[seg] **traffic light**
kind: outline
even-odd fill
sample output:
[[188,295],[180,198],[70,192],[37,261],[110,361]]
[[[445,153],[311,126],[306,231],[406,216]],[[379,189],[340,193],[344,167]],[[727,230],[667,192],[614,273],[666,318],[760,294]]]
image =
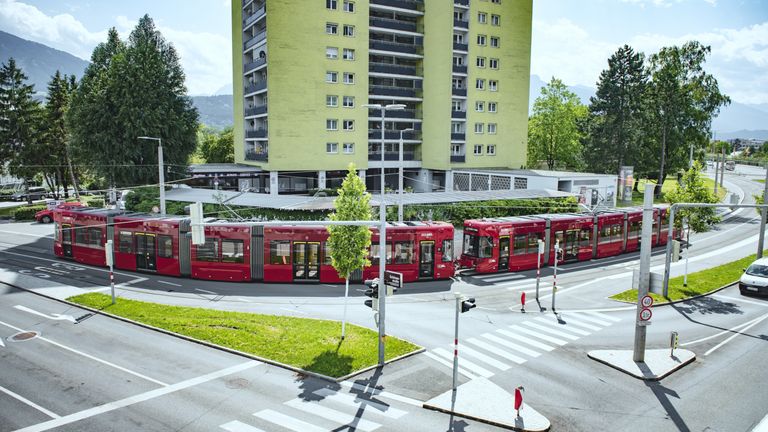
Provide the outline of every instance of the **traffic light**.
[[468,311],[471,309],[476,307],[475,301],[476,302],[475,298],[467,298],[461,302],[461,312],[463,313]]
[[364,282],[369,288],[364,291],[365,296],[370,297],[370,300],[365,300],[364,304],[368,307],[375,311],[378,311],[379,285],[379,281],[378,279],[368,280]]

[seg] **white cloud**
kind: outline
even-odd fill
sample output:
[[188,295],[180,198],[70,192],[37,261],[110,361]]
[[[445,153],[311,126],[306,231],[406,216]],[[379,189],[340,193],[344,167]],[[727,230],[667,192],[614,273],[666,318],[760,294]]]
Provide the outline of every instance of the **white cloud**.
[[[93,49],[97,44],[106,40],[107,29],[96,31],[90,31],[71,14],[63,14],[49,16],[34,6],[14,0],[0,0],[0,28],[12,34],[68,52],[84,59],[89,59]],[[206,32],[194,32],[178,30],[164,25],[161,19],[155,23],[166,39],[172,43],[179,53],[187,79],[187,86],[190,94],[211,94],[232,81],[231,41],[226,34],[217,34]],[[122,38],[127,38],[128,34],[136,26],[137,19],[130,19],[124,16],[117,16],[114,23],[107,25],[116,27]],[[228,1],[221,3],[228,8]]]

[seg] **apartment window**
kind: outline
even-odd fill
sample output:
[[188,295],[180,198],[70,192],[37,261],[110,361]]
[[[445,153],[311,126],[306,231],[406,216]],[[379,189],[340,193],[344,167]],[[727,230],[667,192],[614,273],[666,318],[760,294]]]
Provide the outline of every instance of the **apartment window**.
[[477,67],[482,68],[486,67],[485,66],[485,62],[486,58],[484,57],[477,57],[476,62]]
[[334,119],[327,119],[326,122],[326,129],[329,131],[334,131],[338,130],[338,120]]
[[343,146],[343,153],[346,154],[354,154],[354,143],[344,143]]
[[458,33],[454,33],[453,38],[454,43],[464,44],[464,38],[463,34]]
[[497,112],[497,103],[495,102],[489,102],[488,105],[488,112],[495,113]]
[[501,4],[501,0],[491,0],[491,3],[496,4]]
[[343,127],[345,131],[353,131],[354,129],[354,120],[344,120],[343,123]]
[[484,124],[482,123],[475,123],[474,126],[474,132],[477,134],[482,134],[484,130]]
[[490,156],[492,156],[496,154],[496,145],[487,145],[486,148],[486,154]]
[[453,78],[452,80],[453,84],[453,88],[459,89],[463,89],[464,87],[464,80],[460,78]]
[[499,60],[495,58],[491,58],[489,61],[489,67],[492,69],[498,69]]
[[499,26],[500,24],[500,16],[498,15],[492,14],[491,17],[491,25],[495,26]]
[[490,40],[490,46],[496,48],[498,48],[500,44],[500,40],[499,37],[491,37]]
[[326,153],[330,154],[334,154],[338,153],[338,143],[334,142],[327,142],[326,145]]
[[326,58],[331,59],[337,59],[338,57],[338,48],[332,47],[327,47],[326,50]]
[[349,12],[351,13],[355,11],[355,4],[353,1],[345,0],[344,0],[343,5],[343,9],[345,12]]
[[338,34],[338,25],[334,23],[326,23],[326,33],[330,35],[334,35]]
[[478,36],[477,34],[477,44],[483,46],[487,45],[486,44],[486,35],[479,34]]
[[492,91],[497,91],[498,89],[498,81],[496,80],[489,80],[489,90]]
[[329,9],[333,9],[333,10],[337,9],[337,0],[326,0],[326,8]]
[[452,111],[463,111],[462,106],[462,102],[457,100],[453,100],[452,103]]
[[355,97],[353,96],[344,96],[343,99],[343,107],[349,108],[353,108],[355,105]]
[[485,79],[476,79],[476,89],[479,90],[484,90],[485,88]]
[[344,50],[343,48],[343,59],[346,60],[354,60],[355,56],[355,50],[353,49],[349,49],[345,48]]
[[464,62],[464,58],[460,56],[454,56],[453,59],[453,64],[457,66],[463,66]]
[[326,98],[326,106],[329,107],[337,107],[338,105],[338,96],[334,95],[327,95]]
[[343,74],[344,84],[354,84],[354,73],[350,73],[346,72]]
[[458,122],[452,122],[452,133],[463,133],[462,123]]
[[478,15],[478,22],[482,24],[488,23],[487,22],[487,14],[484,12],[479,12]]
[[327,72],[326,73],[326,82],[329,83],[337,83],[338,81],[338,72],[329,71]]
[[482,155],[483,147],[482,145],[478,144],[477,144],[473,146],[473,154],[476,155]]
[[485,103],[482,101],[476,101],[475,104],[475,110],[478,112],[483,112],[484,110]]
[[497,124],[493,123],[489,123],[487,126],[487,133],[490,134],[496,134],[497,128]]
[[451,154],[454,156],[461,156],[464,154],[463,151],[463,145],[461,144],[452,144],[451,147]]
[[343,35],[349,37],[354,37],[355,33],[355,26],[351,25],[344,25],[343,28]]
[[464,14],[462,11],[458,10],[454,10],[454,19],[459,21],[463,21],[464,19]]

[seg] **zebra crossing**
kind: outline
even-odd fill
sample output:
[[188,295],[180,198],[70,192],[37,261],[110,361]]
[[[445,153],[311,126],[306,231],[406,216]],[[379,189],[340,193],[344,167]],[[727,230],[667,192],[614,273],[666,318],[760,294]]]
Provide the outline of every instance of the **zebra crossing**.
[[[389,396],[393,399],[420,407],[422,402],[396,395],[390,395],[385,392],[377,392],[369,395],[377,400],[362,399],[353,394],[327,388],[320,388],[312,393],[318,400],[308,400],[298,397],[285,402],[279,407],[273,407],[255,412],[251,421],[234,420],[219,426],[221,430],[229,432],[261,432],[285,429],[298,432],[325,432],[339,430],[346,426],[353,426],[356,431],[372,432],[383,426],[380,422],[397,420],[408,414],[408,411],[381,402],[381,396]],[[363,387],[357,384],[341,384],[358,390],[365,391]],[[361,418],[355,414],[362,410],[366,418]],[[252,424],[254,423],[267,429],[262,429]]]
[[[587,336],[619,322],[619,318],[604,313],[591,311],[560,313],[560,321],[556,320],[551,316],[540,316],[512,325],[466,339],[459,349],[458,372],[470,379],[474,379],[479,377],[488,378],[498,372],[507,370],[513,365],[521,365],[532,359]],[[425,352],[425,356],[441,364],[453,369],[453,359],[452,344],[448,344],[444,347],[438,347]]]

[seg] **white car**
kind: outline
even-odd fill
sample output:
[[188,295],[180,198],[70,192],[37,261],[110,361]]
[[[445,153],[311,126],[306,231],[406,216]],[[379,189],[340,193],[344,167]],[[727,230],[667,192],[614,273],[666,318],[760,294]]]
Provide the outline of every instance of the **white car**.
[[742,295],[768,295],[768,258],[760,258],[752,263],[745,271],[739,281],[739,290]]

